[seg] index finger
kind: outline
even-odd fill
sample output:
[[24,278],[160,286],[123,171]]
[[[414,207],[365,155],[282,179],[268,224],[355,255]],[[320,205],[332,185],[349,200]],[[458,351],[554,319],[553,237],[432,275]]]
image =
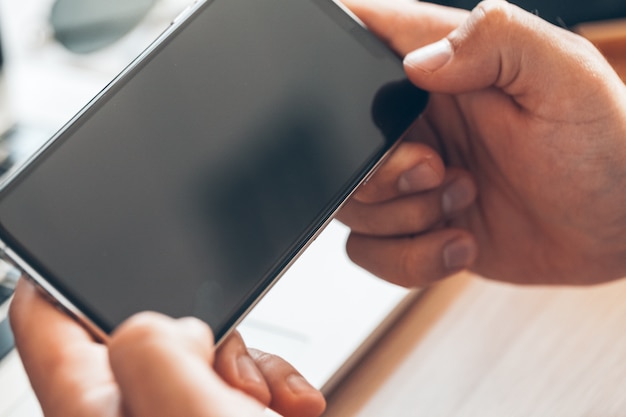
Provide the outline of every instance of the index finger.
[[426,191],[441,185],[444,179],[445,173],[444,163],[437,152],[425,144],[407,141],[403,141],[398,147],[379,168],[369,180],[358,188],[353,197],[357,201],[364,203],[373,203],[386,201],[407,194]]

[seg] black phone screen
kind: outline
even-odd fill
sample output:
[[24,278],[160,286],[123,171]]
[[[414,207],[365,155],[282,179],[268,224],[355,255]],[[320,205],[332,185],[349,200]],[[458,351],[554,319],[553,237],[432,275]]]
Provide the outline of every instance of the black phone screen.
[[427,95],[406,82],[400,60],[331,1],[311,0],[217,0],[204,4],[127,70],[54,138],[48,146],[0,192],[0,234],[9,247],[107,333],[136,311],[155,310],[176,317],[194,315],[210,323],[218,339],[276,277],[336,209],[356,185],[424,109]]

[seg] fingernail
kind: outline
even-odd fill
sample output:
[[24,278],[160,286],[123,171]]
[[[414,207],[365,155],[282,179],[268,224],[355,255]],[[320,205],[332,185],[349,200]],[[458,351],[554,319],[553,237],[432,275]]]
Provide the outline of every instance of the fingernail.
[[286,383],[289,388],[292,392],[297,394],[310,391],[316,389],[310,385],[306,379],[300,375],[296,374],[290,374],[286,379]]
[[451,241],[444,246],[443,253],[444,266],[446,267],[448,271],[454,272],[468,267],[474,260],[476,256],[476,250],[475,243],[470,239],[463,237]]
[[404,64],[411,67],[419,69],[426,72],[433,72],[439,69],[449,61],[453,53],[451,45],[447,38],[444,39],[418,49],[408,54],[404,60]]
[[405,193],[421,191],[435,187],[440,183],[441,179],[440,177],[432,167],[428,161],[424,161],[405,172],[400,177],[398,183],[398,188],[400,192]]
[[263,378],[260,372],[255,363],[251,357],[246,355],[242,355],[237,358],[237,367],[239,376],[241,380],[249,382],[258,383],[263,383]]
[[475,188],[471,180],[465,177],[461,177],[449,184],[442,194],[442,209],[444,214],[448,215],[452,214],[469,206],[474,201],[475,195]]

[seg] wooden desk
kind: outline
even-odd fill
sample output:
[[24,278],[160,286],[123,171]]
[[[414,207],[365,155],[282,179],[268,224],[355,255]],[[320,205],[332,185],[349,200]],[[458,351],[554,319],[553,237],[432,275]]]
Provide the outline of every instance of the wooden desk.
[[326,417],[449,416],[511,417],[550,416],[614,416],[626,414],[626,280],[596,287],[567,289],[519,287],[492,282],[464,274],[440,285],[418,302],[379,345],[365,359],[330,398]]
[[[609,417],[626,415],[626,279],[605,285],[583,288],[521,287],[487,281],[465,273],[442,283],[427,292],[408,312],[328,399],[329,405],[324,417],[417,417],[421,416],[540,417]],[[601,48],[610,61],[626,79],[626,22],[608,27],[586,26],[579,29]]]

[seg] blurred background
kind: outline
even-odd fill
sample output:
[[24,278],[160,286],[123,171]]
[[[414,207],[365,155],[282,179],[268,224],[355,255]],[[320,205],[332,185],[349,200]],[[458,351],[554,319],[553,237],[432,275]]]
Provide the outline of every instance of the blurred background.
[[[555,24],[570,28],[581,23],[595,21],[614,19],[622,17],[626,17],[626,2],[619,0],[513,0],[511,2]],[[436,3],[461,8],[472,9],[480,0],[438,0],[433,3]]]

